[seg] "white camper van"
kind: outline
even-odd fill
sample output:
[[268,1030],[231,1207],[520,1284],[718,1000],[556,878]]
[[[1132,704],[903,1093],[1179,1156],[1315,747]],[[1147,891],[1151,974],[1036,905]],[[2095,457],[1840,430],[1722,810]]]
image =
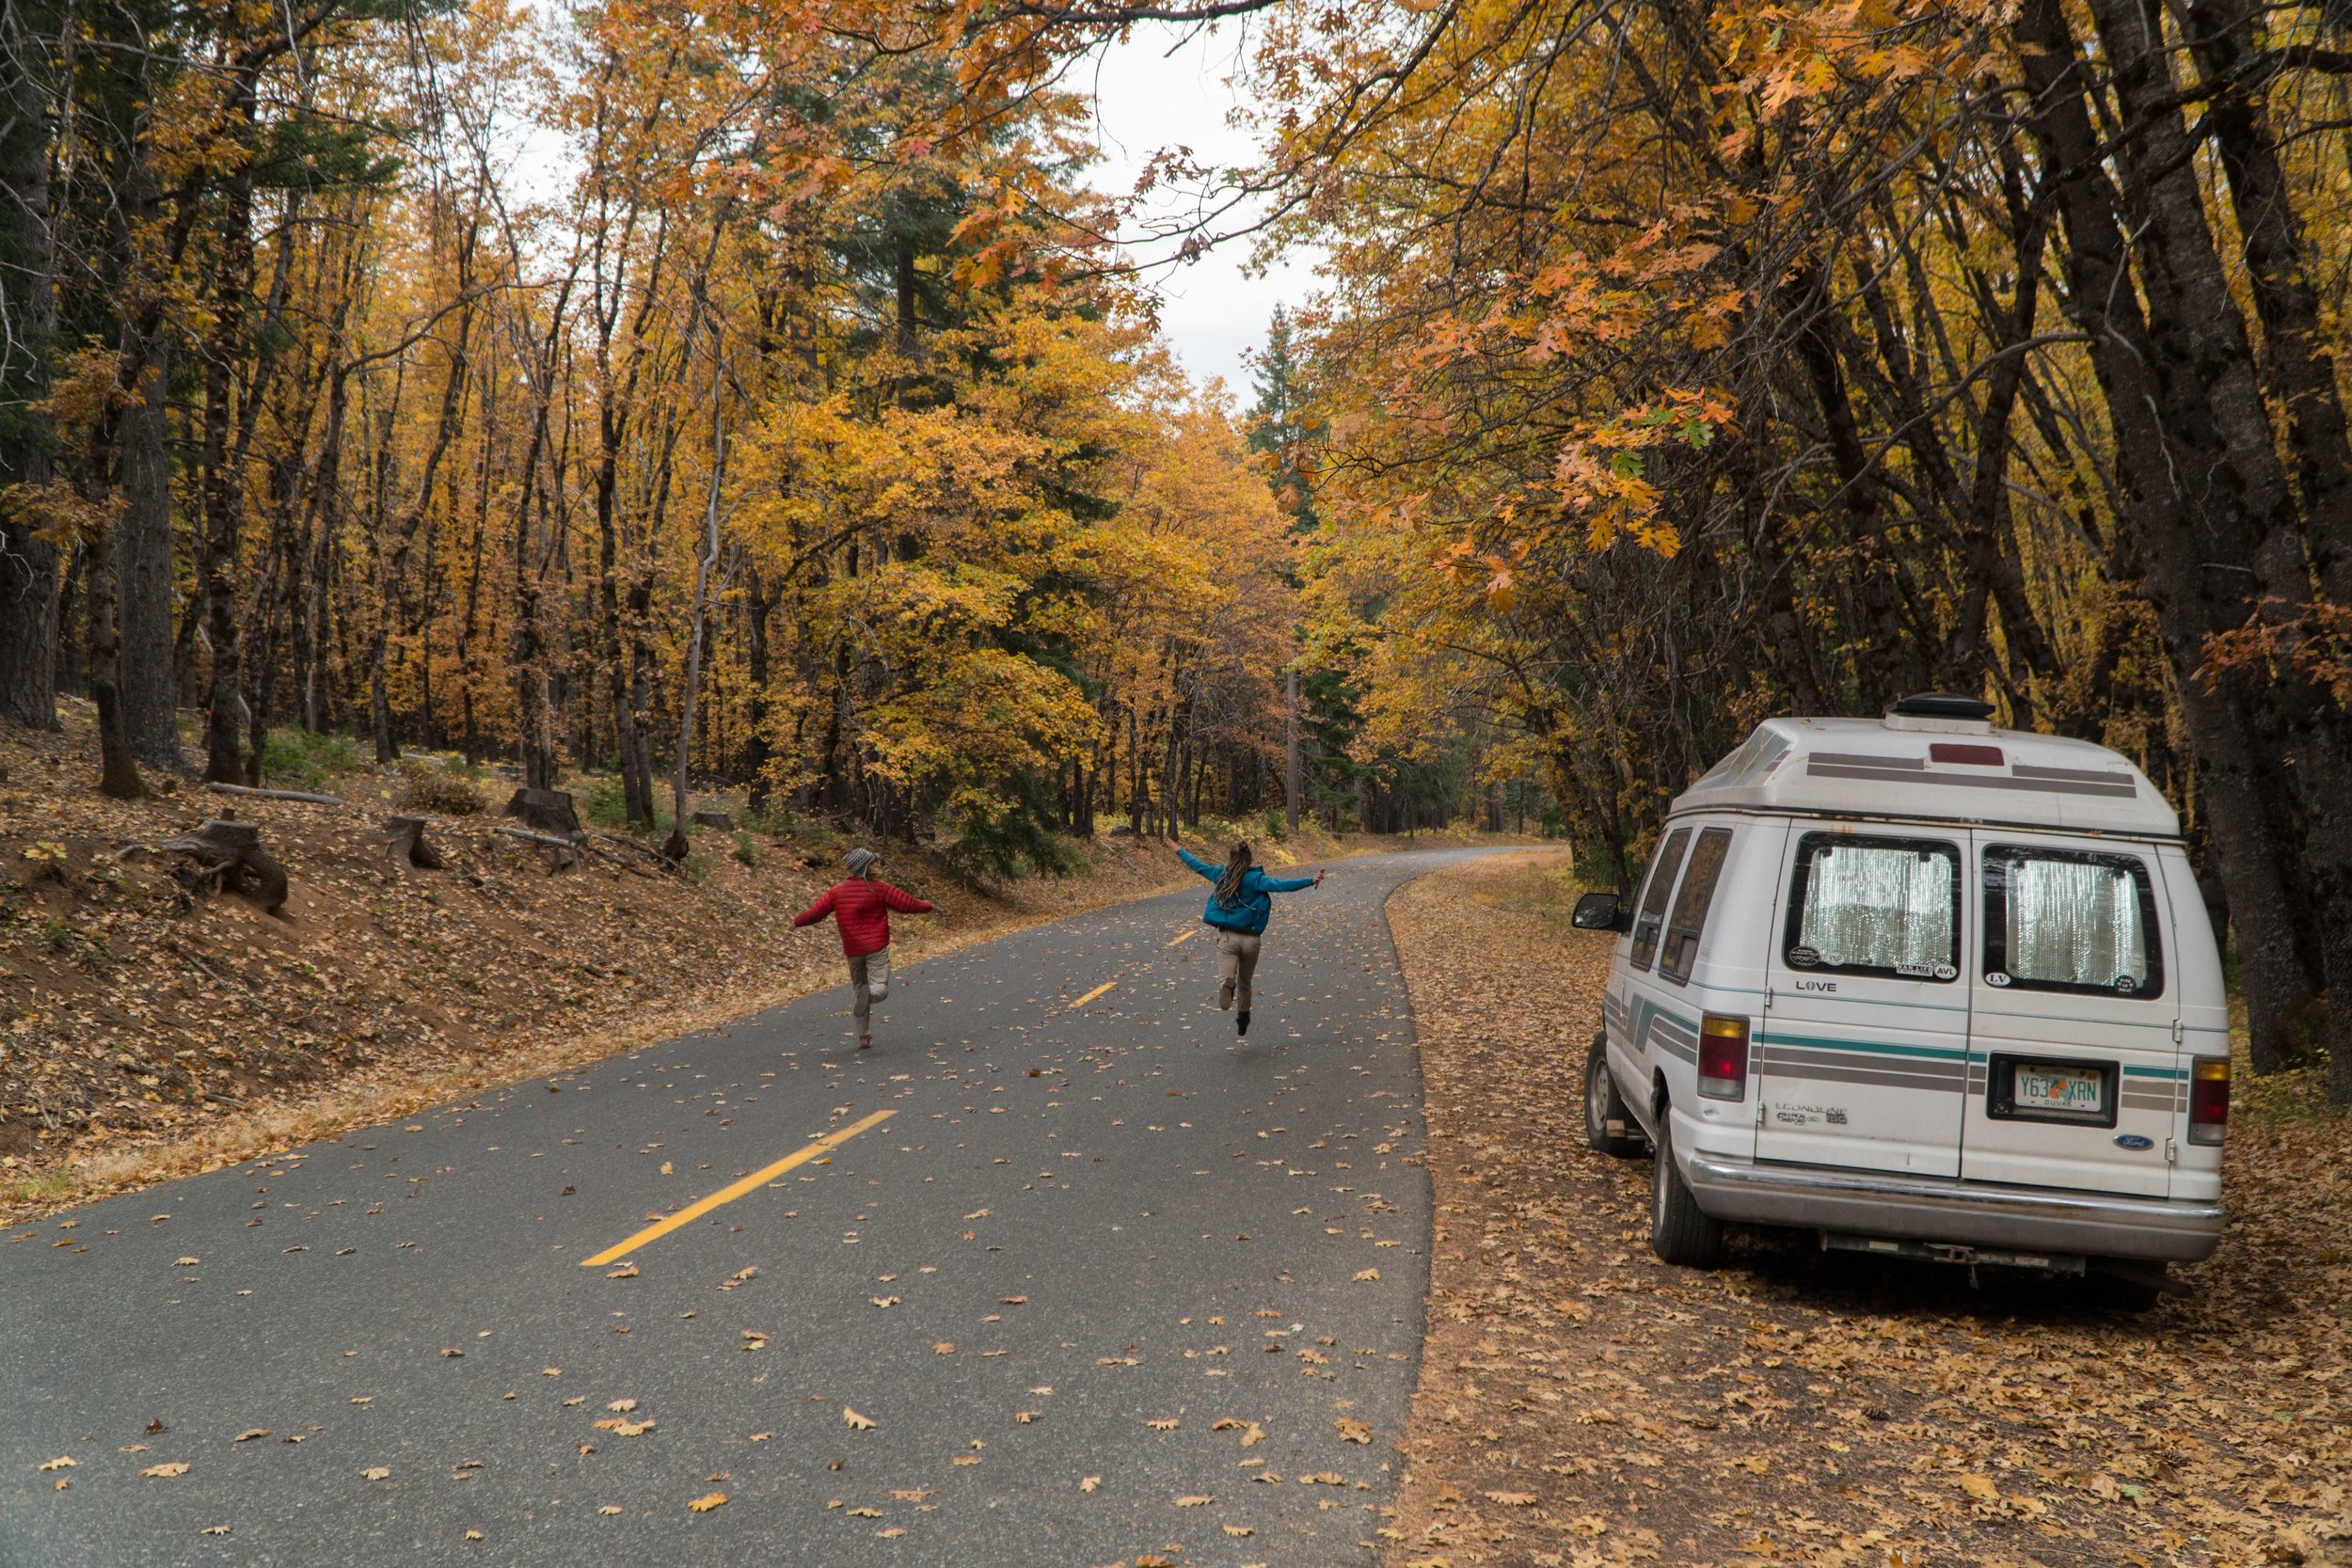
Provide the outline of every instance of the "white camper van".
[[2230,1074],[2224,974],[2173,812],[2145,777],[2117,752],[2081,741],[1991,728],[1988,704],[1928,695],[1901,701],[1883,720],[1773,719],[1672,803],[1650,867],[1632,899],[1587,894],[1573,917],[1580,927],[1620,931],[1585,1084],[1588,1141],[1619,1156],[1656,1150],[1651,1241],[1665,1261],[1707,1267],[1719,1259],[1725,1222],[1810,1228],[1825,1246],[2079,1274],[2091,1267],[2151,1284],[2166,1262],[2209,1257],[2224,1224],[2219,1174]]

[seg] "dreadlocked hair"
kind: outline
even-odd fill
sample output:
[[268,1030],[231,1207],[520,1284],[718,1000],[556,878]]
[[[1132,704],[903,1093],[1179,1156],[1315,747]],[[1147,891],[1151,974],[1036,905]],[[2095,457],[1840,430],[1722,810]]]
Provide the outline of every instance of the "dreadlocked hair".
[[1245,841],[1236,843],[1231,850],[1226,867],[1215,885],[1215,897],[1220,905],[1230,909],[1238,906],[1241,900],[1244,877],[1254,863],[1250,845]]

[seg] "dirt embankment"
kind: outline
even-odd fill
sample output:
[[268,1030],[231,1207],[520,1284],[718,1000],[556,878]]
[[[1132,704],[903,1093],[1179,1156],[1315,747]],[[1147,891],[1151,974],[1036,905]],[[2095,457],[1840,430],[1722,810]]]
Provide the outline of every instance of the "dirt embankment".
[[1562,863],[1514,859],[1446,870],[1405,887],[1389,904],[1422,1042],[1437,1211],[1430,1323],[1399,1504],[1381,1533],[1391,1568],[1602,1564],[2082,1565],[2352,1564],[2352,1121],[2322,1110],[2312,1076],[2241,1088],[2226,1166],[2234,1223],[2213,1261],[2181,1273],[2197,1293],[2137,1316],[2104,1309],[2079,1286],[1988,1274],[1979,1289],[1961,1271],[1817,1252],[1804,1236],[1740,1236],[1730,1266],[1710,1275],[1659,1264],[1645,1240],[1649,1164],[1590,1153],[1582,1142],[1581,1074],[1605,977],[1610,940],[1566,929],[1570,887]]

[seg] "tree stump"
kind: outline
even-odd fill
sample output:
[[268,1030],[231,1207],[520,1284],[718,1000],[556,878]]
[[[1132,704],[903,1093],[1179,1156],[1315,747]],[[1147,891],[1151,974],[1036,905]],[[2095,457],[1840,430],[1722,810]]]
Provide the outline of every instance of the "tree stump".
[[288,876],[283,866],[260,847],[258,827],[228,817],[207,821],[198,832],[163,841],[155,847],[187,856],[197,868],[197,879],[206,890],[216,893],[226,887],[251,896],[270,914],[281,915],[288,890]]
[[573,838],[581,832],[572,796],[566,792],[528,787],[517,788],[501,816],[518,819],[534,829],[552,835]]
[[446,869],[446,863],[438,853],[425,839],[426,819],[421,816],[396,816],[387,819],[384,825],[389,853],[417,869],[437,870]]
[[691,820],[698,826],[724,832],[733,832],[736,824],[731,815],[725,812],[713,810],[699,810],[691,814]]

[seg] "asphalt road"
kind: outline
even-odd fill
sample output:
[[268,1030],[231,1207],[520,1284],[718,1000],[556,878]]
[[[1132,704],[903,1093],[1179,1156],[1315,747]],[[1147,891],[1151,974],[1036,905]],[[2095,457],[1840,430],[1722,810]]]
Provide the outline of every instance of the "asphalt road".
[[[1341,1564],[1368,1561],[1417,1368],[1431,1221],[1412,1024],[1380,904],[1393,887],[1460,851],[1339,863],[1321,890],[1279,899],[1247,1041],[1214,1006],[1214,950],[1193,892],[1077,917],[908,967],[866,1053],[855,1053],[844,990],[571,1073],[0,1233],[0,1568],[183,1564]],[[836,1141],[655,1239],[630,1237],[828,1137]]]

